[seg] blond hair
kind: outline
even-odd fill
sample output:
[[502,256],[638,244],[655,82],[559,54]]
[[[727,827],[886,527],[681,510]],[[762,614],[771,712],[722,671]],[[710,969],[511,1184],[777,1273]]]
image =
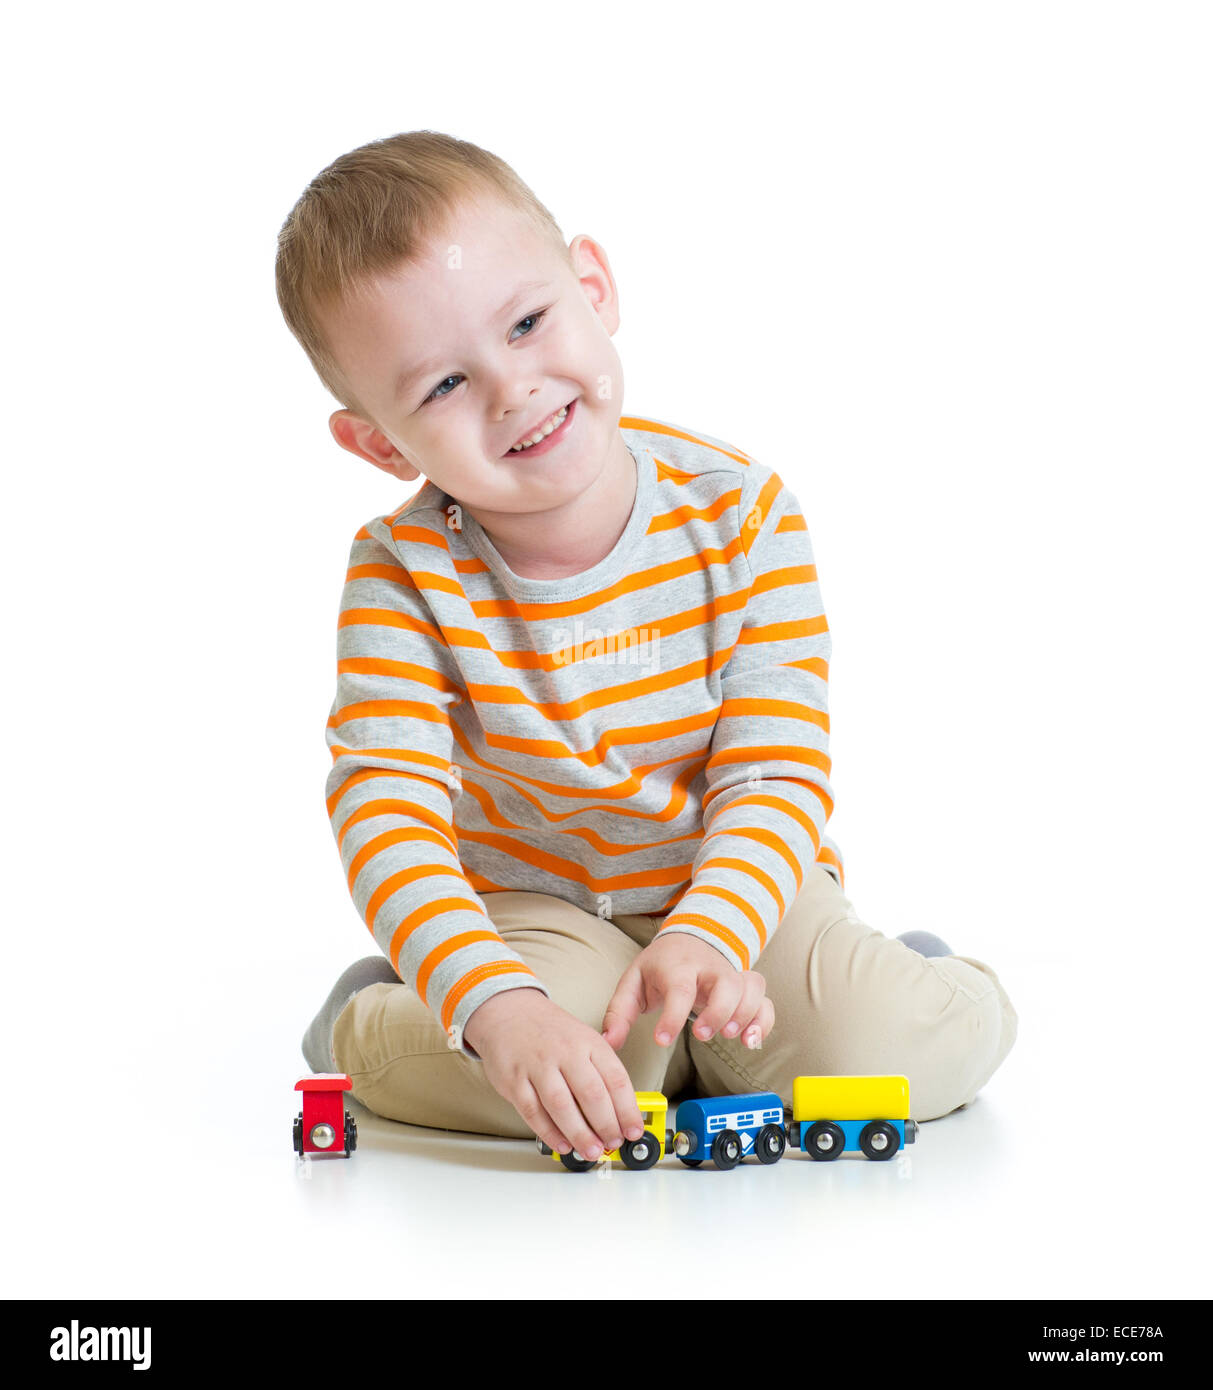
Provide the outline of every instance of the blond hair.
[[371,277],[412,262],[431,238],[440,233],[464,202],[487,194],[524,213],[566,260],[568,253],[561,230],[550,212],[505,161],[478,146],[435,131],[419,129],[371,142],[339,157],[312,180],[288,216],[279,233],[275,271],[277,298],[284,317],[327,389],[345,407],[369,420],[342,374],[326,339],[321,316],[357,293]]

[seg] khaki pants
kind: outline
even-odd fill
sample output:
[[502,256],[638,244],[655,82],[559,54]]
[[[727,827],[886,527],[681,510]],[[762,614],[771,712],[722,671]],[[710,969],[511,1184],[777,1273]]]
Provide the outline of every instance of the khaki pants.
[[[619,1053],[635,1089],[663,1091],[669,1098],[773,1090],[790,1105],[794,1077],[817,1074],[902,1074],[909,1078],[912,1117],[934,1119],[970,1102],[1007,1055],[1017,1034],[1016,1013],[992,969],[977,960],[954,956],[927,958],[862,923],[832,877],[816,865],[757,963],[775,1012],[775,1025],[760,1049],[749,1050],[737,1039],[698,1040],[688,1023],[672,1046],[661,1049],[653,1039],[658,1014],[641,1016]],[[481,1064],[450,1048],[442,1027],[414,992],[402,984],[378,983],[360,990],[337,1017],[332,1038],[337,1068],[351,1075],[354,1096],[376,1114],[417,1125],[523,1138],[532,1134],[513,1107],[490,1086]],[[597,1030],[623,971],[657,931],[658,919],[638,914],[601,919],[558,898],[534,892],[508,891],[481,895],[497,930],[547,987],[555,1004]]]

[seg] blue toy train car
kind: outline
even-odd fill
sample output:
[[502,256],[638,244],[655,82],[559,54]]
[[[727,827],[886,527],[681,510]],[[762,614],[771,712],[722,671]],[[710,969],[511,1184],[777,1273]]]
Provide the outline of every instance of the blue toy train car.
[[683,1101],[676,1112],[673,1149],[678,1158],[688,1167],[696,1167],[710,1158],[718,1169],[731,1169],[751,1153],[763,1164],[775,1163],[781,1158],[786,1146],[783,1103],[777,1093],[759,1092],[719,1097],[708,1097]]

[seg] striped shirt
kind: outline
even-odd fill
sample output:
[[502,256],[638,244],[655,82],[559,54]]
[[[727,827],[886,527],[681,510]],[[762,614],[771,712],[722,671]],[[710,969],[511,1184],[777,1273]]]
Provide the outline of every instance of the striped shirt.
[[327,807],[354,904],[378,945],[464,1053],[463,1026],[480,1003],[506,988],[546,986],[496,932],[481,895],[514,889],[554,895],[604,919],[629,913],[665,917],[660,930],[697,935],[741,969],[752,969],[816,861],[842,881],[841,857],[824,830],[833,805],[829,781],[827,686],[830,639],[805,522],[798,501],[775,473],[721,440],[651,419],[624,416],[619,428],[638,469],[635,502],[627,526],[609,555],[582,574],[551,580],[522,578],[508,567],[474,517],[429,481],[398,511],[368,521],[353,538],[338,625],[337,687],[325,733],[333,761],[326,785]]

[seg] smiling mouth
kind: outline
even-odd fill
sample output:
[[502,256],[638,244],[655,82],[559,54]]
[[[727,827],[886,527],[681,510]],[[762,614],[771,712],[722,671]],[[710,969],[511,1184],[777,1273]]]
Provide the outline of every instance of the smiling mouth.
[[575,401],[563,406],[544,421],[537,430],[507,450],[507,456],[517,454],[541,450],[556,436],[561,435],[573,411]]

